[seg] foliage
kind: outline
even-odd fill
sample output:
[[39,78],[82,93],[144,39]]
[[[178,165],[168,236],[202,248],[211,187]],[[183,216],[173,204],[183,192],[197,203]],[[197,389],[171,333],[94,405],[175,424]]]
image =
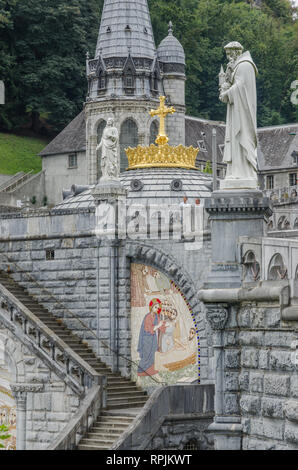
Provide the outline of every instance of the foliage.
[[[4,425],[0,425],[0,440],[5,440],[10,438],[11,437],[8,433],[9,430],[7,426]],[[4,448],[4,445],[0,443],[0,448]]]
[[[297,121],[297,107],[290,102],[290,85],[298,76],[297,58],[298,22],[293,21],[291,9],[287,0],[264,0],[261,9],[254,8],[251,0],[148,0],[157,45],[167,34],[167,24],[170,19],[174,24],[174,33],[185,48],[187,63],[186,101],[188,114],[219,120],[225,120],[225,107],[218,99],[218,76],[220,65],[226,61],[223,46],[231,40],[238,40],[250,51],[260,71],[258,79],[258,96],[259,102],[258,119],[261,126]],[[95,49],[103,0],[16,0],[0,0],[0,78],[6,82],[6,106],[0,106],[0,129],[4,131],[15,131],[26,128],[38,133],[57,134],[81,109],[86,96],[85,55],[88,49],[92,58]]]
[[47,145],[47,141],[41,139],[17,136],[9,134],[0,133],[0,173],[5,174],[14,174],[21,171],[27,172],[33,169],[35,173],[41,171],[41,158],[36,155]]
[[205,166],[205,167],[203,171],[203,173],[212,174],[213,172],[211,163],[208,159]]

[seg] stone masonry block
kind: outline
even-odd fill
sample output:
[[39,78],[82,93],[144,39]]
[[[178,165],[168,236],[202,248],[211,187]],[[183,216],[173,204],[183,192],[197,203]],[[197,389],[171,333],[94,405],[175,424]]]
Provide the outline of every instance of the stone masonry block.
[[265,376],[264,383],[264,392],[267,394],[277,395],[284,396],[288,396],[290,391],[290,377],[287,375],[270,374],[270,375]]
[[255,368],[255,370],[258,366],[258,350],[250,348],[243,348],[242,350],[241,361],[241,365],[248,368]]
[[235,349],[236,350],[231,350],[233,349],[229,350],[226,350],[225,353],[225,365],[227,369],[238,369],[240,365],[240,351]]
[[243,395],[240,400],[240,405],[242,412],[251,415],[260,415],[261,405],[261,398],[257,396],[247,395]]
[[250,388],[251,392],[255,392],[262,393],[263,391],[263,384],[264,378],[263,374],[255,373],[251,373],[250,378]]
[[298,399],[296,400],[293,399],[286,402],[284,407],[286,418],[287,416],[288,420],[297,422],[297,428],[298,426]]
[[269,397],[266,397],[262,398],[262,415],[266,417],[273,418],[282,418],[284,417],[283,406],[283,400]]

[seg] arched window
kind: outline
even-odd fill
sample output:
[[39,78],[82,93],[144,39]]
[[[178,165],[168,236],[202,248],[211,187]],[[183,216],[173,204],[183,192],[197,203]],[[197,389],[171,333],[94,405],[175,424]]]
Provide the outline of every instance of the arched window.
[[192,439],[190,440],[184,445],[183,450],[199,450],[198,443],[196,439]]
[[103,132],[105,128],[107,123],[106,122],[105,120],[101,120],[98,125],[97,130],[97,143],[99,144],[102,138]]
[[[105,120],[101,120],[98,125],[97,130],[97,143],[98,145],[101,141],[106,124],[107,124]],[[101,166],[99,162],[101,157],[101,153],[99,150],[99,154],[97,157],[97,163],[98,167],[97,173],[98,179],[102,176],[101,171]]]
[[150,130],[150,140],[149,144],[155,144],[155,141],[157,137],[158,133],[158,125],[156,121],[154,121],[151,123]]
[[121,127],[120,138],[120,168],[121,172],[126,170],[128,166],[128,160],[125,151],[128,147],[135,148],[138,144],[138,128],[134,120],[129,118],[125,120]]

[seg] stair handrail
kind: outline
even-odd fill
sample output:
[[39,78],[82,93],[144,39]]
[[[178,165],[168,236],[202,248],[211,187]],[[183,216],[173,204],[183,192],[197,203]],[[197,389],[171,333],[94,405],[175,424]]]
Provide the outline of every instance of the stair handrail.
[[[39,283],[32,275],[22,269],[20,265],[14,261],[9,260],[8,255],[4,252],[0,252],[0,255],[4,256],[10,264],[15,266],[20,272],[28,277],[30,281],[34,283],[41,291],[46,293],[46,294],[54,299],[56,303],[60,305],[66,313],[70,314],[70,316],[78,320],[81,325],[87,330],[107,349],[118,357],[123,359],[130,364],[135,366],[140,369],[155,383],[160,386],[165,386],[169,385],[165,382],[156,380],[154,377],[149,375],[146,371],[139,367],[139,364],[123,355],[109,346],[105,341],[98,337],[98,335],[87,325],[73,312],[67,307],[49,291],[41,285]],[[34,298],[38,300],[37,296],[33,294],[29,294]]]
[[3,187],[5,188],[1,188],[1,192],[9,192],[16,187],[21,183],[27,180],[33,174],[33,170],[30,170],[29,172],[19,176],[19,178],[17,178],[13,181],[8,181],[6,186]]
[[26,173],[22,171],[20,172],[19,172],[14,175],[12,175],[12,177],[5,181],[0,185],[0,192],[2,192],[4,191],[6,187],[10,186],[13,182],[17,180]]
[[6,288],[0,283],[0,322],[20,340],[24,344],[30,348],[39,357],[66,383],[70,386],[74,393],[83,398],[87,390],[91,388],[94,384],[98,384],[105,380],[101,375],[86,362],[49,328]]
[[99,417],[101,409],[106,407],[103,401],[104,394],[102,393],[103,383],[99,386],[93,386],[88,393],[82,402],[78,410],[68,423],[59,434],[55,441],[48,446],[47,450],[53,451],[54,450],[75,450],[83,436],[90,431],[92,427]]

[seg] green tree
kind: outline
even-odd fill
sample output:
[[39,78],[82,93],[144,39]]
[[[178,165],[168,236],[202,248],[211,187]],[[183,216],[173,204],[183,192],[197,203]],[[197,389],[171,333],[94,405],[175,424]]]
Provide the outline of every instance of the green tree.
[[[7,426],[3,425],[1,425],[0,428],[0,442],[1,440],[3,441],[10,438],[11,437],[8,433],[9,430]],[[4,445],[0,443],[0,448],[4,448]]]

